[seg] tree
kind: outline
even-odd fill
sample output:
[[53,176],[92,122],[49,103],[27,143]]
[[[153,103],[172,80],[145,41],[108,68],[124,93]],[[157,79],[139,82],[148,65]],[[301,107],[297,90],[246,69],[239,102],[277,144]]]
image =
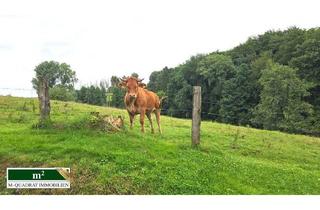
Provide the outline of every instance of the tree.
[[117,87],[120,82],[120,79],[116,76],[112,76],[111,79],[111,87]]
[[[112,94],[110,105],[114,107],[123,108],[124,108],[124,104],[123,100],[125,93],[126,92],[122,89],[118,87],[119,82],[120,84],[120,79],[116,76],[112,76],[111,79],[111,87],[108,87],[107,91],[106,92],[110,94]],[[134,75],[137,76],[139,75]]]
[[118,87],[110,87],[107,92],[112,94],[111,106],[119,108],[124,108],[124,101],[125,91],[122,89]]
[[139,78],[139,75],[137,73],[133,72],[131,75],[132,77]]
[[87,87],[86,86],[82,86],[77,92],[77,101],[79,102],[91,104],[95,105],[99,105],[101,106],[106,105],[106,94],[107,90],[105,85],[104,82],[100,82],[100,85],[91,85]]
[[151,83],[153,80],[156,88],[157,89],[153,91],[159,92],[163,91],[167,97],[164,104],[163,108],[166,109],[168,114],[179,117],[191,117],[192,109],[192,86],[199,83],[198,80],[200,80],[200,75],[196,71],[199,63],[204,56],[205,55],[196,55],[198,56],[193,56],[183,64],[173,69],[170,69],[166,67],[160,72],[159,71],[158,77],[150,81]]
[[226,81],[224,88],[222,91],[222,97],[220,101],[220,108],[219,113],[222,122],[246,125],[250,124],[250,120],[252,116],[252,110],[256,104],[253,93],[256,89],[255,84],[250,80],[248,78],[252,77],[252,71],[247,64],[243,64],[236,69],[236,76]]
[[211,114],[213,119],[219,119],[218,115],[220,107],[220,100],[222,96],[222,92],[224,88],[226,81],[234,77],[236,70],[235,66],[232,61],[231,57],[220,54],[214,53],[205,57],[199,62],[198,67],[196,71],[201,77],[202,84],[203,88],[203,103],[205,103],[205,110]]
[[36,76],[32,80],[33,87],[36,89],[38,95],[40,112],[40,123],[39,121],[40,126],[44,126],[50,117],[50,102],[49,89],[53,87],[58,84],[65,87],[73,87],[75,82],[77,81],[76,75],[74,71],[72,71],[69,65],[65,63],[61,64],[55,61],[46,61],[41,63],[35,68]]
[[160,71],[156,71],[152,72],[149,78],[149,82],[147,86],[148,88],[149,89],[156,92],[161,91],[162,91],[166,93],[167,89],[167,84],[169,81],[172,75],[173,69],[171,68],[165,67]]
[[257,106],[255,110],[255,115],[254,122],[262,124],[263,128],[268,129],[280,129],[292,132],[308,129],[310,117],[312,116],[312,106],[302,99],[310,94],[307,91],[310,86],[298,77],[295,69],[282,65],[274,63],[269,69],[262,70],[262,75],[259,81],[262,87],[261,97],[261,101]]
[[192,109],[192,86],[189,85],[184,79],[182,74],[180,69],[180,71],[177,71],[175,75],[171,78],[168,84],[167,93],[168,99],[167,97],[167,102],[170,106],[169,110],[167,110],[167,113],[174,116],[183,117],[191,117]]
[[304,42],[305,32],[305,31],[296,27],[292,27],[282,32],[281,38],[278,38],[278,47],[277,51],[274,52],[274,58],[275,62],[285,65],[288,65],[289,61],[293,58],[296,50],[296,47]]
[[76,90],[75,92],[74,88],[68,88],[64,86],[60,85],[57,85],[53,87],[49,90],[49,93],[50,99],[64,101],[75,101],[76,99]]
[[[317,111],[320,112],[320,37],[311,38],[307,40],[302,44],[297,47],[296,57],[292,58],[290,62],[290,66],[298,69],[298,73],[301,78],[313,83],[314,87],[309,90],[310,96],[305,99],[314,106]],[[320,36],[320,28],[317,33]],[[320,121],[320,116],[318,118]]]

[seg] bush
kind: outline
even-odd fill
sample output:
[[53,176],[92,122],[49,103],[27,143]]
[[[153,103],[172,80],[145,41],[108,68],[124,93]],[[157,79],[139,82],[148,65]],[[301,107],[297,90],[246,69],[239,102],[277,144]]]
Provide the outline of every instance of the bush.
[[75,101],[76,97],[76,93],[74,89],[72,88],[68,88],[61,86],[56,86],[52,88],[51,88],[49,92],[50,98],[54,100],[67,101]]

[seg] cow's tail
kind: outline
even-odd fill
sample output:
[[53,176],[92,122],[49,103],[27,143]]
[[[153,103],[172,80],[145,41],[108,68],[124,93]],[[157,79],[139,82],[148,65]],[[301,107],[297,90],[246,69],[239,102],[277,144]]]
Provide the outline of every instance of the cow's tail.
[[169,97],[165,96],[162,96],[159,101],[159,107],[161,108],[163,103],[163,99],[164,100]]

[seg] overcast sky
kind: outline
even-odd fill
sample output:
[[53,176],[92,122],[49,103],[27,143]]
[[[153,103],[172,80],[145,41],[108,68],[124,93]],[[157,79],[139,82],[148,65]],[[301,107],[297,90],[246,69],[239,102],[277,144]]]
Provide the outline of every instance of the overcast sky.
[[194,0],[190,1],[164,0],[116,0],[108,1],[88,0],[84,1],[78,0],[38,0],[0,0],[0,94],[31,95],[30,91],[25,92],[2,90],[6,88],[31,89],[31,80],[34,75],[34,67],[41,62],[47,60],[54,60],[68,63],[77,74],[80,84],[90,84],[100,80],[109,78],[113,75],[122,76],[136,72],[147,80],[152,71],[159,70],[166,66],[173,67],[182,63],[192,55],[220,50],[226,50],[246,41],[248,37],[261,34],[270,29],[285,29],[291,26],[297,26],[303,28],[320,27],[320,19],[319,4],[316,0],[290,1],[271,0],[241,1],[222,0],[214,1]]

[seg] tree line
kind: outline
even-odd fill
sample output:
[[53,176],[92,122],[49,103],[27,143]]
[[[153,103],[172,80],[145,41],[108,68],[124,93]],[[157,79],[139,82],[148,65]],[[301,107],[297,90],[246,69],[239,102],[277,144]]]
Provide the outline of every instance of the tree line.
[[[120,108],[124,108],[123,99],[125,94],[124,90],[118,87],[120,80],[117,76],[111,76],[110,82],[107,80],[101,80],[99,83],[87,85],[84,85],[76,89],[74,83],[61,83],[57,77],[54,83],[51,84],[49,90],[48,89],[50,99],[54,100],[65,101],[72,101],[89,104],[101,106],[110,106]],[[37,69],[40,66],[46,66],[46,68],[50,68],[51,63],[56,63],[57,66],[62,65],[57,62],[53,61],[45,61],[35,68]],[[34,83],[33,87],[37,90],[39,89],[36,83],[37,79],[35,77],[32,82]],[[72,76],[70,74],[70,78],[75,77],[71,80],[77,81],[74,70]],[[138,73],[132,73],[132,76],[138,77]]]
[[314,134],[320,134],[320,28],[306,30],[293,27],[283,31],[269,31],[256,37],[251,37],[244,43],[228,51],[197,55],[193,56],[184,63],[174,68],[166,67],[159,71],[152,72],[148,85],[149,89],[169,96],[163,107],[166,114],[178,117],[190,117],[192,108],[192,86],[197,85],[202,86],[202,118],[237,125],[243,125],[266,129],[279,130],[295,133]]
[[67,101],[72,101],[89,104],[101,106],[110,106],[114,107],[123,108],[123,99],[125,92],[121,89],[117,87],[119,80],[117,76],[111,76],[111,84],[110,86],[109,81],[105,80],[101,80],[99,83],[87,85],[80,86],[78,90],[72,85],[67,86],[59,84],[54,85],[49,91],[50,98],[54,100]]

